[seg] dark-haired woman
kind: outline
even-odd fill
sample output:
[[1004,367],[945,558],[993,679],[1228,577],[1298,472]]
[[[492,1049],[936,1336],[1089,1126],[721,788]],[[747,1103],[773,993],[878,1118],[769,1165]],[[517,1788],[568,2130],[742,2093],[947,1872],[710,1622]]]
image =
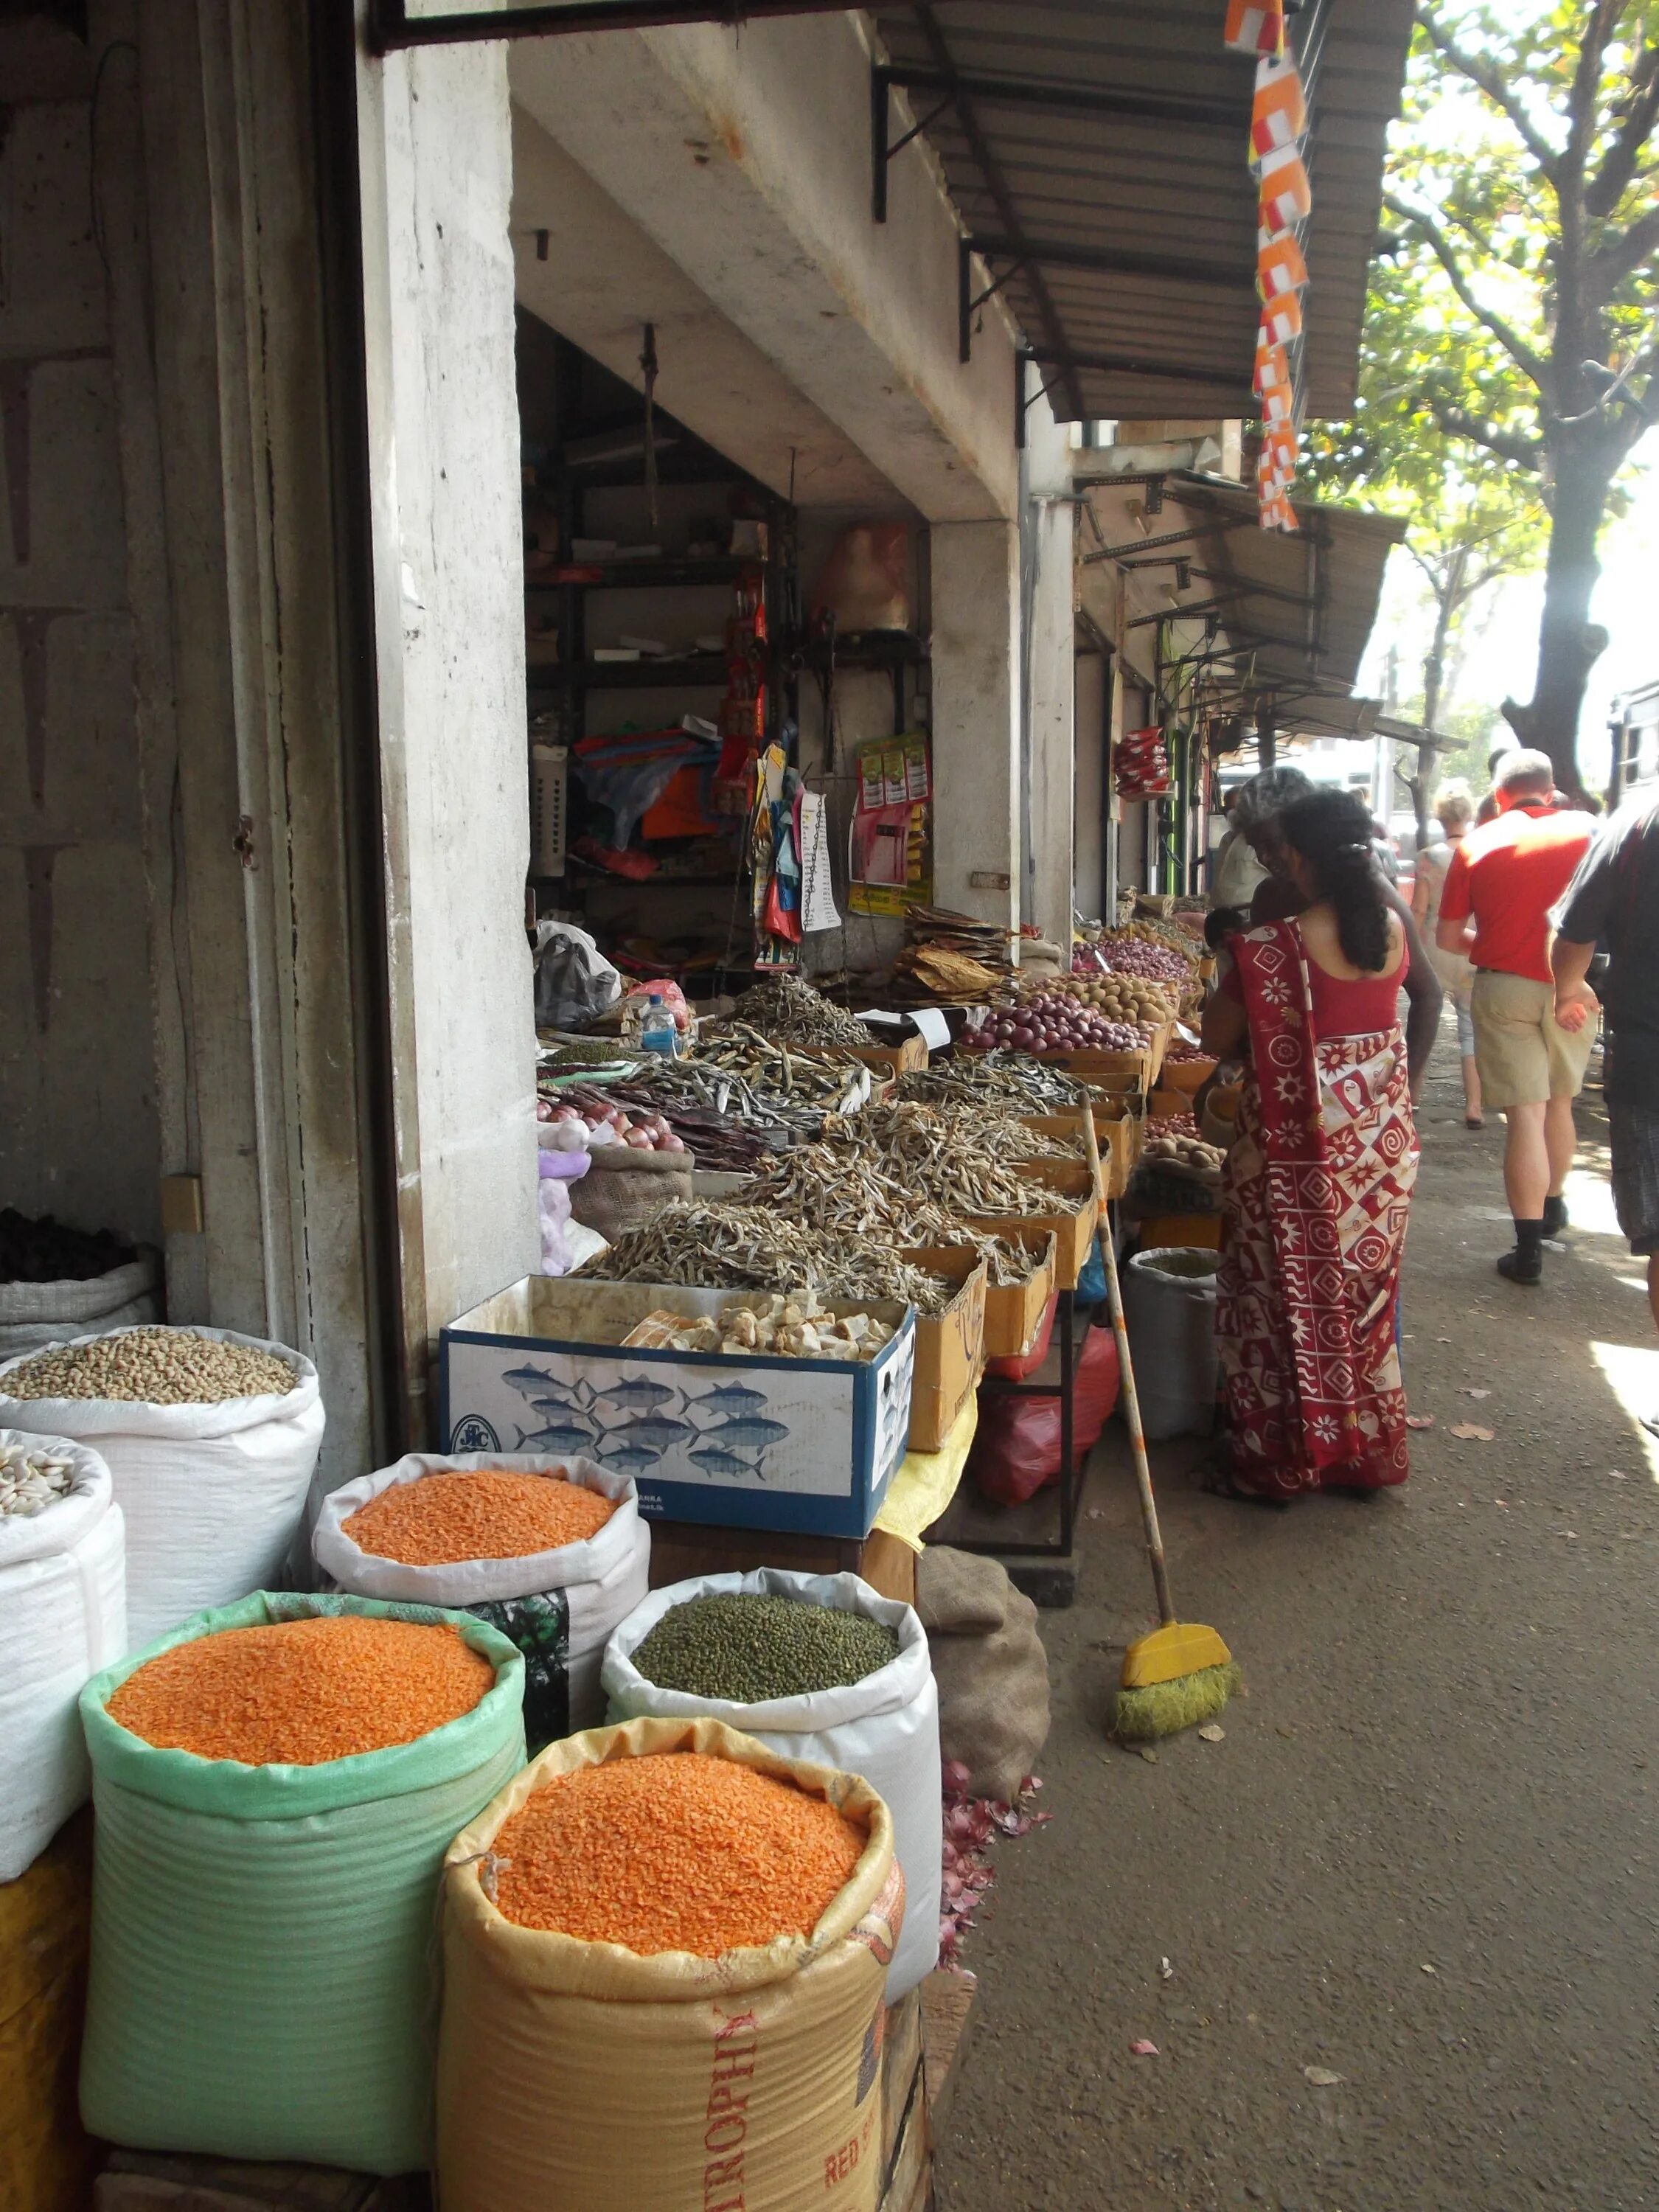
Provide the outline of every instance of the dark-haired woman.
[[1308,903],[1298,915],[1246,931],[1230,940],[1234,966],[1205,1014],[1204,1049],[1223,1057],[1248,1054],[1248,1068],[1224,1180],[1224,1243],[1216,1316],[1228,1415],[1232,1463],[1214,1486],[1241,1498],[1281,1503],[1313,1489],[1373,1490],[1403,1481],[1408,1473],[1406,1408],[1395,1333],[1400,1267],[1419,1154],[1397,1001],[1412,959],[1407,932],[1375,865],[1367,809],[1350,794],[1328,790],[1295,802],[1281,817],[1290,874]]

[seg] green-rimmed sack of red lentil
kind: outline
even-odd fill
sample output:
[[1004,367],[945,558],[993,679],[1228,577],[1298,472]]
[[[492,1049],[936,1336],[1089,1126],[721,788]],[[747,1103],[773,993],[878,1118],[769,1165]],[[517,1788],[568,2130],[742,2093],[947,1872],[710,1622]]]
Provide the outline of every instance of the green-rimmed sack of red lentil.
[[886,1805],[863,1780],[781,1758],[716,1721],[641,1721],[581,1734],[548,1747],[455,1841],[445,1863],[443,2014],[438,2071],[437,2194],[445,2212],[668,2212],[741,2204],[747,2212],[874,2212],[882,2186],[880,2063],[885,1969],[903,1918],[903,1893]]
[[81,2082],[82,2113],[90,2132],[128,2148],[317,2163],[391,2175],[426,2166],[431,2151],[434,1907],[446,1847],[524,1763],[522,1658],[508,1639],[469,1615],[351,1598],[259,1594],[195,1620],[92,1680],[81,1696],[96,1811],[92,1950]]
[[525,1726],[531,1750],[603,1719],[600,1665],[611,1632],[646,1597],[651,1545],[633,1478],[582,1458],[562,1461],[547,1455],[470,1453],[445,1456],[412,1453],[389,1468],[349,1482],[324,1499],[312,1542],[316,1563],[336,1586],[352,1594],[471,1610],[511,1638],[526,1658]]

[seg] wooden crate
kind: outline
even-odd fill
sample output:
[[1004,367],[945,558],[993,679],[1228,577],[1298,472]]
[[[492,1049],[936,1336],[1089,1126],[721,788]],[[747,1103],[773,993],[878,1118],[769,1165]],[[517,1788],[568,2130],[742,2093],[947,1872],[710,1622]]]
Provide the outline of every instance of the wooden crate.
[[878,2212],[924,2212],[932,2201],[933,2157],[954,2087],[976,1995],[973,1976],[945,1969],[930,1975],[917,1991],[889,2010],[884,2081],[885,2158]]
[[116,2151],[93,2191],[94,2212],[429,2212],[432,2195],[424,2175],[408,2175],[388,2180],[362,2173],[310,2166],[253,2163],[208,2157]]
[[881,1595],[914,1606],[916,1589],[916,1553],[901,1539],[875,1528],[861,1541],[801,1534],[658,1521],[651,1523],[650,1587],[658,1589],[693,1577],[715,1574],[747,1572],[761,1566],[774,1566],[810,1574],[856,1573]]
[[82,2212],[99,2152],[79,2123],[77,2086],[90,1918],[92,1816],[89,1808],[74,1816],[21,1876],[0,1887],[0,2204],[8,2212]]

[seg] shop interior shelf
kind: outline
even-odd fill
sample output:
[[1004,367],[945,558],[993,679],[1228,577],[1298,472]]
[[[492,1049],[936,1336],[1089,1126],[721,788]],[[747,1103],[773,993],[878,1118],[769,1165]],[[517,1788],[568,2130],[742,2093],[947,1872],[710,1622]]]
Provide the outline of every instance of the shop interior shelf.
[[760,556],[725,556],[672,557],[582,562],[573,559],[561,565],[572,574],[549,580],[526,577],[526,596],[544,595],[564,590],[623,590],[721,586],[737,582],[744,574],[766,568]]
[[532,665],[526,671],[528,690],[559,691],[573,689],[665,689],[694,687],[724,688],[728,671],[724,653],[702,653],[674,657],[619,662],[582,660],[563,665]]

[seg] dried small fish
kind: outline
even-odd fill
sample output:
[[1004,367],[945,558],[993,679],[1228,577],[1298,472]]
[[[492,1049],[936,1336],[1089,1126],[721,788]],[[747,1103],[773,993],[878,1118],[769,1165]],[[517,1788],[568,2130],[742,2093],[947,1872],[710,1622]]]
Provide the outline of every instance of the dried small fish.
[[901,1077],[894,1095],[896,1100],[924,1103],[1006,1104],[1017,1111],[1052,1111],[1081,1104],[1086,1094],[1083,1084],[1053,1066],[1018,1052],[995,1050],[971,1058],[960,1057]]
[[762,1207],[677,1201],[663,1208],[647,1225],[621,1235],[606,1250],[574,1272],[580,1277],[605,1280],[791,1292],[814,1291],[826,1298],[895,1300],[931,1315],[942,1312],[957,1292],[951,1282],[896,1260],[892,1238],[863,1240],[827,1226],[808,1229]]
[[703,1024],[703,1039],[725,1034],[732,1021],[780,1043],[828,1048],[867,1048],[872,1041],[870,1030],[850,1010],[836,1003],[800,977],[781,971],[750,989],[740,997],[733,1017]]

